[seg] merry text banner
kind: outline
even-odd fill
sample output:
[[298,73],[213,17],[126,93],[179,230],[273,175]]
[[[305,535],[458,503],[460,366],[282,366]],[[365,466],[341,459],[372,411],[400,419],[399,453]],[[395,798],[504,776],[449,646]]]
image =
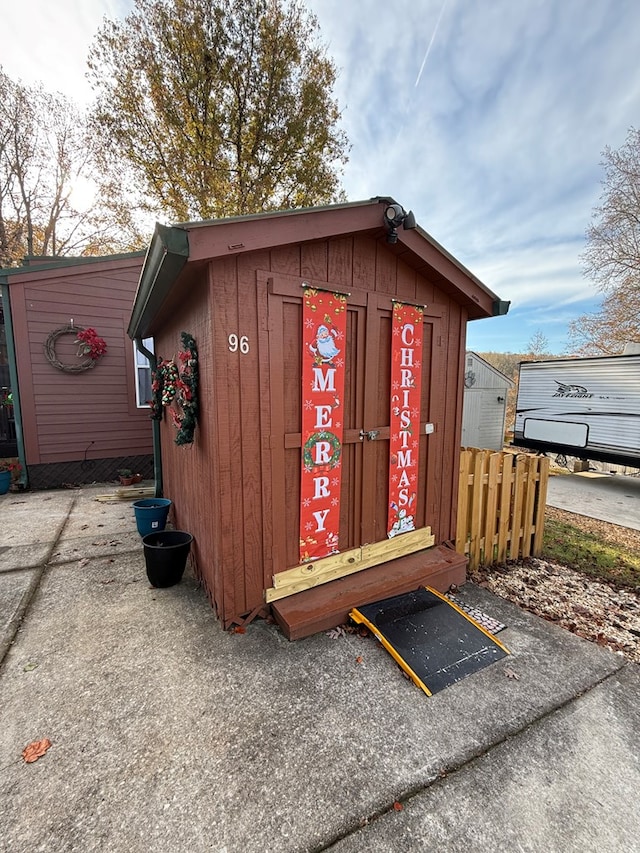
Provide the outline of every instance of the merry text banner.
[[300,563],[307,562],[339,551],[340,498],[343,426],[342,407],[345,376],[346,308],[346,295],[305,287],[303,299],[302,396],[302,446],[300,536]]

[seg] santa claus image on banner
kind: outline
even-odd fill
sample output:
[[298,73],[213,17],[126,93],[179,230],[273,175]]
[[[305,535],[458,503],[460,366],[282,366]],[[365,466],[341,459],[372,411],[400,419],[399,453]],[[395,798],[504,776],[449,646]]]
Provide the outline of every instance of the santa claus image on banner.
[[313,343],[309,344],[309,348],[315,360],[319,363],[330,363],[340,351],[335,345],[335,338],[339,333],[333,328],[329,330],[328,326],[323,324],[318,327],[315,339]]

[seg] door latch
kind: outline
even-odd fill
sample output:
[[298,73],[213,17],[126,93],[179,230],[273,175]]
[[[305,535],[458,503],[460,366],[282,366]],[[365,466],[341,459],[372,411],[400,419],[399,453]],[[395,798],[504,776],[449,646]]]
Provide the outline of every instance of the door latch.
[[374,441],[378,436],[381,430],[372,430],[368,431],[364,430],[360,430],[359,437],[361,441],[366,437],[368,441]]

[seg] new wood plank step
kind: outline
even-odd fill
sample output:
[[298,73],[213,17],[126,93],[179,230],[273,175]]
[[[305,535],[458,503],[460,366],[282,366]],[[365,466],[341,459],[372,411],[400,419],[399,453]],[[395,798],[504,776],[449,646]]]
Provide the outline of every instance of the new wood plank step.
[[446,592],[452,584],[461,585],[466,581],[467,557],[445,546],[435,546],[424,551],[418,552],[295,594],[272,603],[273,615],[288,640],[300,639],[345,623],[352,608],[374,602],[393,595],[405,593],[427,584],[441,592]]

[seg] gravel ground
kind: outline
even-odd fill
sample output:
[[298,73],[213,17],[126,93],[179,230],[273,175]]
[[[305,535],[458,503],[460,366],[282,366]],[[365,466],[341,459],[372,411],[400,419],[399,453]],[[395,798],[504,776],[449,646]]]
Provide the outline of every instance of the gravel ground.
[[[591,641],[609,648],[640,664],[640,596],[637,591],[617,588],[609,584],[593,580],[569,567],[538,559],[530,559],[499,566],[481,567],[470,575],[470,579],[498,595]],[[554,509],[548,511],[550,516],[575,525],[610,542],[640,550],[640,532]]]

